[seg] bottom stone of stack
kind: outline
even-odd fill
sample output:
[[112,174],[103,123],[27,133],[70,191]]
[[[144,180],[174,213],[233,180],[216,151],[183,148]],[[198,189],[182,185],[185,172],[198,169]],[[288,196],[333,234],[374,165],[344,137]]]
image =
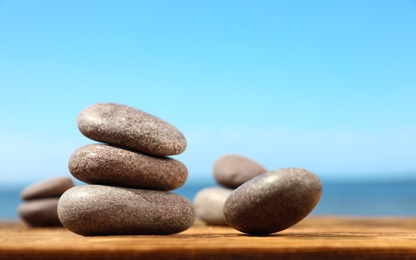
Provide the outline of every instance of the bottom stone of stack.
[[57,213],[57,206],[59,198],[42,198],[44,199],[39,199],[28,201],[20,205],[17,210],[20,217],[24,222],[31,226],[37,226],[35,227],[44,226],[54,226],[61,225]]
[[75,233],[86,236],[109,235],[165,235],[182,232],[193,225],[195,218],[195,210],[193,204],[185,198],[179,195],[165,191],[146,190],[100,185],[85,185],[75,187],[68,190],[61,196],[58,205],[58,215],[61,222],[66,228]]

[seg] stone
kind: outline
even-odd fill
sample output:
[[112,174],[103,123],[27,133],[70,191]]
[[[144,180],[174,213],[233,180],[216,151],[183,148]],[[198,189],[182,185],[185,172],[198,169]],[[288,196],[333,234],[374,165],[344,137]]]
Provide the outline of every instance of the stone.
[[43,198],[58,197],[62,195],[66,190],[74,186],[74,183],[71,178],[67,177],[55,177],[38,182],[31,185],[22,190],[20,194],[21,199],[26,201],[38,199]]
[[63,225],[72,232],[85,236],[114,235],[165,235],[182,232],[193,225],[195,218],[195,210],[193,204],[185,198],[179,195],[166,191],[144,190],[111,186],[95,185],[87,185],[83,186],[77,186],[66,191],[61,197],[58,204],[58,215]]
[[194,198],[194,204],[197,216],[201,220],[205,222],[210,225],[228,225],[224,218],[223,209],[224,204],[229,195],[233,190],[221,187],[209,187],[199,191]]
[[18,207],[18,214],[23,221],[29,225],[38,227],[43,226],[54,226],[61,225],[60,221],[57,214],[57,207],[59,198],[45,198],[43,199],[38,199],[25,202]]
[[224,216],[228,224],[232,227],[242,232],[255,235],[265,235],[287,229],[300,221],[308,215],[314,208],[320,199],[322,191],[321,183],[318,177],[311,172],[303,169],[295,168],[285,168],[262,174],[245,183],[233,191],[227,199],[224,205]]
[[127,148],[141,152],[156,155],[164,156],[180,154],[186,149],[187,143],[185,138],[179,130],[170,124],[157,117],[132,107],[114,103],[98,103],[87,107],[82,110],[79,115],[77,121],[79,129],[85,136],[93,140]]
[[267,172],[267,169],[255,161],[243,156],[231,154],[229,155],[225,155],[221,157],[214,162],[213,169],[213,173],[214,177],[218,184],[228,188],[234,189],[249,180],[263,173]]
[[165,190],[172,190],[178,188],[184,184],[189,174],[185,165],[179,161],[171,158],[147,155],[132,151],[104,144],[90,144],[78,148],[71,156],[69,160],[69,170],[74,177],[84,182],[88,183],[144,189]]

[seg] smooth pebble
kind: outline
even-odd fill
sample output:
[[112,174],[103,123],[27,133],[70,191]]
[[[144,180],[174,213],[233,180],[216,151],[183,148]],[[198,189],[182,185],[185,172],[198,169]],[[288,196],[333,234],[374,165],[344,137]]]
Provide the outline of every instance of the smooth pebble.
[[251,159],[240,155],[229,154],[231,155],[225,155],[221,157],[214,162],[213,169],[213,174],[215,179],[217,183],[225,187],[234,189],[249,180],[263,173],[267,172],[267,169],[258,163]]
[[209,187],[199,191],[194,198],[194,203],[197,217],[205,222],[210,225],[228,225],[224,218],[223,209],[224,204],[229,195],[233,190],[231,189],[220,187]]
[[178,188],[184,184],[188,175],[187,167],[181,162],[171,158],[151,156],[128,150],[103,144],[90,144],[78,148],[71,156],[69,162],[69,169],[72,175],[76,178],[87,183],[136,188],[160,190],[172,190]]
[[187,143],[185,138],[179,130],[170,124],[157,117],[132,107],[114,103],[97,103],[83,109],[80,113],[77,120],[79,129],[86,137],[97,141],[119,146],[150,154],[163,156],[180,154],[186,149]]
[[74,183],[71,178],[67,177],[55,177],[38,182],[31,185],[22,190],[20,194],[21,199],[26,200],[26,201],[31,200],[43,198],[58,197],[62,195],[65,191],[74,186]]
[[322,190],[321,182],[317,176],[311,172],[303,169],[295,168],[285,168],[262,174],[245,183],[232,192],[225,202],[224,209],[224,215],[227,222],[230,226],[242,232],[257,235],[264,235],[280,231],[290,227],[297,223],[307,216],[314,208],[318,202],[321,196]]
[[61,225],[60,221],[57,214],[57,207],[59,198],[46,198],[44,199],[40,199],[28,201],[23,203],[19,205],[18,210],[18,214],[22,220],[26,223],[31,226],[38,226],[36,227],[45,226],[54,226]]
[[195,217],[195,212],[193,204],[185,198],[179,195],[165,191],[144,190],[119,187],[96,185],[86,185],[72,188],[67,191],[62,195],[58,204],[58,215],[62,223],[66,228],[75,233],[86,236],[107,235],[164,235],[176,233],[186,230],[194,223]]

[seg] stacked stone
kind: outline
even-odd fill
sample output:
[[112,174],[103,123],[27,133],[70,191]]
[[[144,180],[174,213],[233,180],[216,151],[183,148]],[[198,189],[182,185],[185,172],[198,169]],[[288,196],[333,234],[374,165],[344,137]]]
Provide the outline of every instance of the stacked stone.
[[159,235],[177,233],[185,230],[193,224],[195,217],[195,211],[192,203],[182,196],[169,192],[181,186],[185,183],[188,174],[186,166],[181,162],[167,156],[181,154],[186,149],[186,140],[182,133],[173,126],[159,118],[137,109],[131,107],[113,103],[99,103],[90,106],[81,111],[77,121],[79,130],[88,138],[102,143],[91,144],[78,148],[71,156],[69,160],[69,168],[72,175],[76,178],[89,184],[72,188],[63,194],[58,204],[58,215],[63,225],[74,233],[87,236],[98,235],[139,235],[152,234]]
[[74,186],[72,179],[68,177],[56,177],[54,178],[48,179],[32,184],[21,191],[20,198],[25,202],[18,206],[17,212],[20,217],[25,223],[31,226],[53,226],[62,225],[58,218],[57,209],[58,201],[61,195],[67,190]]
[[232,154],[222,156],[215,161],[213,165],[213,177],[220,186],[218,187],[208,187],[198,192],[194,198],[194,203],[197,215],[198,218],[210,225],[228,225],[224,217],[223,210],[224,203],[232,191],[247,181],[267,171],[267,169],[257,162],[249,158],[240,155]]
[[276,170],[264,173],[246,182],[233,191],[228,197],[224,204],[223,211],[225,219],[228,225],[242,232],[257,235],[265,235],[286,229],[294,225],[306,217],[312,211],[319,201],[322,193],[322,186],[318,176],[311,172],[304,169],[296,168],[283,168]]

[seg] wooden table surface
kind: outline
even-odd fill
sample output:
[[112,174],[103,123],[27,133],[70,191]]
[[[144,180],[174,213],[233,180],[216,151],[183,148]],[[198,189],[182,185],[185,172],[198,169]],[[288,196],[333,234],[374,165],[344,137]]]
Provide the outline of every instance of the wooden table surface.
[[416,259],[416,218],[365,218],[313,216],[307,218],[295,226],[281,232],[267,236],[249,236],[228,227],[207,226],[199,221],[187,231],[178,234],[166,236],[127,236],[85,237],[77,235],[63,228],[30,228],[21,223],[0,221],[0,259],[9,259],[124,259],[136,257],[142,259],[153,259],[157,258],[172,259],[269,259],[273,258],[290,259],[320,259],[324,258],[333,259]]

